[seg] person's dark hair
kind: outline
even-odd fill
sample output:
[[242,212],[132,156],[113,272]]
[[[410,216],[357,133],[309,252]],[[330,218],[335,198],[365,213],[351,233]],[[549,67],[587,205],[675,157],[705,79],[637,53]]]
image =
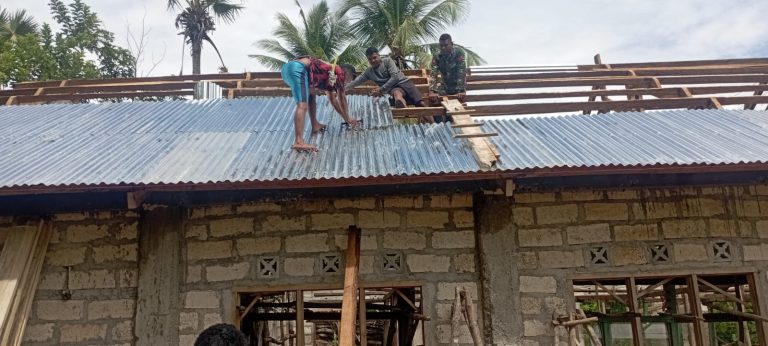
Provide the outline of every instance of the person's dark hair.
[[246,346],[246,340],[243,333],[236,329],[234,325],[221,323],[213,325],[205,329],[197,338],[193,346]]
[[439,41],[451,41],[452,43],[452,38],[450,34],[444,33],[439,37]]
[[369,57],[375,53],[379,53],[379,50],[377,48],[373,47],[370,47],[366,49],[365,53],[366,57]]
[[350,81],[354,80],[356,78],[357,74],[354,66],[350,64],[340,64],[339,66],[341,67],[344,72],[345,76],[345,80]]

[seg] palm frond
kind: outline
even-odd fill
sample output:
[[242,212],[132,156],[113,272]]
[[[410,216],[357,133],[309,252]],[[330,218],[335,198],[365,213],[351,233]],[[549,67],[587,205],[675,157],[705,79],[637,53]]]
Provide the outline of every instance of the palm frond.
[[254,55],[249,55],[250,58],[254,58],[258,62],[266,67],[271,70],[275,71],[279,71],[282,67],[288,61],[280,60],[280,59],[265,55],[260,55],[256,54]]
[[[286,60],[290,60],[296,57],[295,56],[294,53],[282,46],[279,41],[270,39],[265,39],[257,41],[257,42],[253,45],[268,52],[274,55],[280,56],[282,58]],[[257,55],[249,55],[249,57],[254,57]]]
[[211,7],[215,16],[220,19],[227,23],[233,23],[244,7],[241,5],[231,3],[227,0],[213,0],[211,3]]
[[469,4],[467,0],[443,0],[424,15],[420,21],[425,33],[430,37],[434,38],[442,32],[446,30],[449,25],[455,25],[465,19],[468,13]]
[[167,3],[167,9],[169,10],[174,9],[178,9],[182,7],[182,6],[179,0],[168,0]]

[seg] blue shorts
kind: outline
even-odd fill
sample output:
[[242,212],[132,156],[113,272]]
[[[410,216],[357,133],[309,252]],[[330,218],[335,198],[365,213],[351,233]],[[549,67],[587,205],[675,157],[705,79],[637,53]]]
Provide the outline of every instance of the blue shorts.
[[298,61],[291,61],[285,64],[284,64],[281,70],[281,76],[285,83],[290,87],[292,95],[297,104],[301,102],[308,102],[309,98],[309,78],[307,69],[305,65]]

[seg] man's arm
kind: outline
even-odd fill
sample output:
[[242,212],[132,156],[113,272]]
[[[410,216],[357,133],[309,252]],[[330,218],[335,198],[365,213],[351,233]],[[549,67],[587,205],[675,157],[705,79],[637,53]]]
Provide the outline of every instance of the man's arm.
[[456,87],[457,91],[462,92],[466,92],[466,65],[465,52],[461,49],[457,49],[456,64],[456,72],[457,80]]
[[368,69],[366,69],[363,73],[358,76],[352,81],[348,83],[345,87],[345,91],[348,91],[354,88],[368,80],[369,80],[368,73]]
[[433,57],[431,63],[430,71],[429,88],[429,93],[437,93],[439,90],[438,85],[439,67],[437,57]]
[[380,87],[380,91],[384,94],[386,93],[395,86],[396,86],[399,81],[398,77],[401,71],[397,67],[392,59],[383,59],[382,63],[383,63],[386,70],[390,77],[388,81]]

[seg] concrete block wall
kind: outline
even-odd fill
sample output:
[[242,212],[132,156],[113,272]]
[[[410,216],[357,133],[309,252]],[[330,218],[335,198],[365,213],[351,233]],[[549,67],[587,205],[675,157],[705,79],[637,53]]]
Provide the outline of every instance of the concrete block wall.
[[[184,232],[184,242],[182,251],[184,274],[181,296],[180,327],[180,345],[191,345],[198,333],[211,324],[232,320],[234,304],[231,291],[238,287],[261,287],[331,283],[343,286],[343,269],[334,275],[320,271],[320,256],[336,254],[343,259],[349,224],[362,228],[360,276],[360,283],[401,282],[417,281],[423,283],[425,314],[432,319],[426,323],[425,334],[427,345],[446,344],[450,342],[450,308],[456,284],[465,286],[477,304],[479,300],[477,280],[473,201],[470,194],[445,195],[342,199],[322,199],[268,202],[203,207],[190,209]],[[275,277],[263,278],[258,274],[258,261],[264,258],[277,259],[279,269]],[[389,254],[401,255],[402,268],[398,271],[384,270],[384,256]],[[472,343],[465,327],[461,343]]]
[[[41,274],[41,279],[34,300],[24,337],[24,345],[129,345],[133,343],[133,322],[135,310],[137,265],[137,215],[132,212],[98,212],[94,213],[76,213],[55,215],[53,233]],[[4,231],[30,231],[22,219],[4,218],[6,225],[0,227]],[[68,286],[71,293],[71,299],[63,299],[61,291]],[[71,268],[68,283],[66,266]]]
[[[573,305],[571,278],[577,274],[624,273],[641,275],[645,272],[705,272],[709,270],[756,270],[763,298],[768,296],[768,185],[612,190],[588,190],[517,193],[511,198],[489,197],[478,213],[483,290],[485,296],[486,334],[497,345],[550,345],[553,339],[552,312],[567,312]],[[666,245],[670,254],[667,262],[652,258],[650,246]],[[594,264],[589,251],[599,247],[607,250],[607,264]],[[718,255],[714,242],[725,242],[729,246],[730,258],[725,259]]]

